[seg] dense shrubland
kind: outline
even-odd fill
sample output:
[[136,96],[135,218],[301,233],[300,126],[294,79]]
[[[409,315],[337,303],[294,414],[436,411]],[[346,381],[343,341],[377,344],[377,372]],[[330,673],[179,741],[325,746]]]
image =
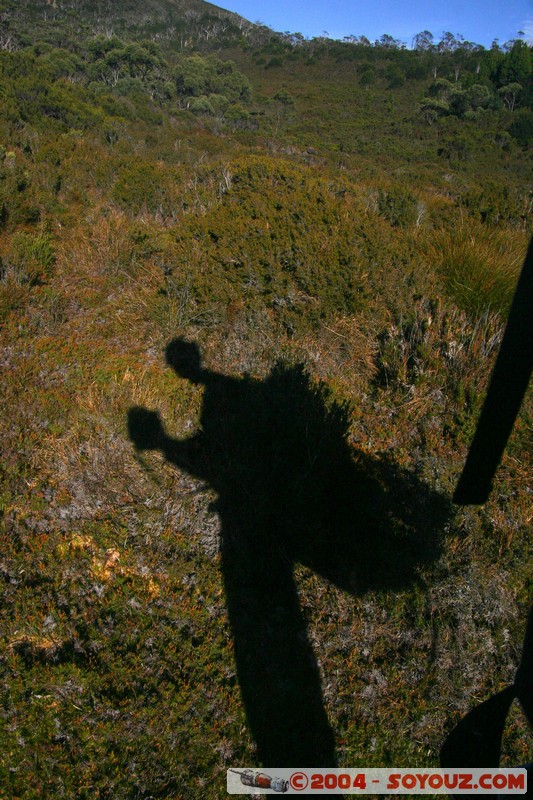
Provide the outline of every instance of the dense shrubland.
[[[294,573],[308,637],[318,662],[324,703],[336,739],[339,764],[369,766],[437,764],[440,741],[459,715],[513,678],[529,595],[528,502],[530,400],[524,405],[487,506],[453,510],[448,503],[471,438],[531,229],[531,53],[521,41],[486,51],[447,35],[438,43],[425,31],[410,52],[386,36],[373,46],[361,37],[344,42],[279,35],[203,4],[146,3],[143,16],[132,3],[61,3],[53,5],[2,3],[0,151],[0,362],[3,368],[0,471],[2,723],[0,727],[0,794],[10,797],[220,797],[226,766],[257,763],[242,703],[220,569],[220,525],[213,488],[166,463],[157,452],[135,453],[125,422],[131,406],[157,410],[173,437],[193,436],[199,424],[203,389],[165,369],[163,350],[176,335],[198,342],[210,371],[242,379],[241,386],[276,387],[289,423],[300,410],[302,431],[317,405],[293,409],[279,386],[302,387],[347,422],[350,454],[365,486],[373,486],[388,509],[391,536],[408,559],[411,513],[438,537],[432,559],[422,560],[412,580],[347,590],[300,563]],[[528,730],[517,712],[510,723],[505,746],[508,764],[527,760]],[[366,544],[386,578],[387,556],[371,538]],[[430,515],[428,492],[440,501],[440,517]],[[249,448],[264,440],[248,427]]]

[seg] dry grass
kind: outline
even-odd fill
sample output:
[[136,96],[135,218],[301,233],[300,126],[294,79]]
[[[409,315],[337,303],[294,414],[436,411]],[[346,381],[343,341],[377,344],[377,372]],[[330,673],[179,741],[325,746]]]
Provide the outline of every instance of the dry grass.
[[505,315],[508,310],[528,245],[527,232],[503,228],[492,229],[470,220],[458,226],[452,234],[448,231],[436,232],[427,247],[427,258],[438,270],[447,292],[461,307],[476,314],[489,310]]

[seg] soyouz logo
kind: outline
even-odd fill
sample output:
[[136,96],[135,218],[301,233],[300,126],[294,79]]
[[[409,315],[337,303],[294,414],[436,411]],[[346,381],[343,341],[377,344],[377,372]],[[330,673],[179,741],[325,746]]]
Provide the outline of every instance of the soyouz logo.
[[229,794],[319,794],[343,795],[388,794],[409,795],[438,794],[447,795],[451,793],[494,795],[525,795],[527,791],[527,773],[525,768],[476,769],[434,769],[428,768],[390,769],[283,769],[233,768],[227,771],[227,790]]

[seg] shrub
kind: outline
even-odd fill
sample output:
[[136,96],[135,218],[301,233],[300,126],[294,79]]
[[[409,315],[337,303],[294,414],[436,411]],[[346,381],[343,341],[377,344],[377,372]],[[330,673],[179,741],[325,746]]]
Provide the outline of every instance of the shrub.
[[294,106],[294,100],[292,96],[288,93],[286,89],[282,88],[274,95],[274,100],[284,106]]
[[139,213],[144,209],[152,213],[159,212],[165,215],[173,213],[173,196],[171,190],[171,181],[168,173],[159,166],[148,162],[137,161],[133,163],[126,163],[121,170],[112,191],[112,199],[123,207],[135,214]]
[[193,97],[187,104],[187,108],[193,113],[199,115],[204,115],[215,116],[215,111],[213,106],[207,98],[208,97]]
[[506,185],[492,181],[487,183],[481,190],[473,189],[466,193],[463,199],[463,203],[469,210],[471,214],[485,224],[493,225],[506,224],[523,225],[529,217],[529,204],[525,198],[520,196],[519,192],[510,188]]
[[429,124],[433,123],[440,117],[447,115],[450,111],[449,104],[446,102],[437,98],[428,97],[424,97],[419,106],[419,110]]
[[42,233],[34,235],[23,232],[19,232],[12,237],[10,250],[3,268],[4,278],[18,285],[34,285],[46,282],[52,275],[56,259],[51,237],[49,233]]
[[527,109],[520,109],[514,113],[513,121],[512,122],[508,129],[511,136],[523,147],[528,147],[533,140],[533,110]]
[[266,65],[265,69],[275,68],[279,68],[283,66],[283,59],[279,56],[273,56]]
[[[189,294],[199,309],[224,305],[243,298],[252,307],[262,302],[290,327],[314,325],[318,319],[340,311],[351,313],[360,307],[365,283],[361,276],[362,269],[358,226],[348,226],[344,222],[348,204],[355,216],[359,212],[345,188],[331,185],[308,174],[301,168],[280,160],[251,157],[230,162],[218,202],[213,204],[205,190],[214,179],[220,186],[220,172],[210,173],[195,183],[194,192],[201,201],[200,213],[192,215],[193,198],[184,197],[189,210],[177,235],[179,261],[190,276]],[[179,266],[175,274],[179,280]]]
[[416,197],[407,190],[398,187],[385,190],[381,188],[378,192],[378,212],[394,227],[399,227],[404,228],[411,224],[415,223],[417,218],[418,202]]
[[523,233],[510,234],[507,230],[497,230],[465,224],[452,233],[444,231],[436,234],[429,249],[430,259],[439,271],[446,291],[460,307],[478,317],[488,309],[504,314],[507,313],[514,291],[524,255],[526,244]]
[[252,87],[245,75],[238,71],[232,61],[223,61],[213,57],[207,58],[197,55],[180,59],[176,72],[176,87],[178,94],[184,97],[199,97],[211,94],[218,94],[226,96],[231,102],[247,102],[251,99]]
[[254,129],[258,124],[246,109],[239,105],[233,105],[224,113],[224,121],[231,130]]
[[376,72],[375,67],[369,63],[365,63],[359,67],[360,82],[363,87],[367,87],[373,85],[376,79]]
[[405,74],[401,68],[394,64],[389,66],[386,70],[386,77],[388,81],[388,88],[392,89],[399,88],[404,85],[405,81]]

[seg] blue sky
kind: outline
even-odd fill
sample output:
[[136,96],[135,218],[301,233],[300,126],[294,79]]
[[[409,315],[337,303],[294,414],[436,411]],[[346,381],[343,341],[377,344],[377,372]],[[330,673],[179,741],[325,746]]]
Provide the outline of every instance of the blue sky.
[[525,31],[527,38],[533,40],[533,0],[218,0],[215,4],[237,13],[253,22],[261,21],[277,31],[300,32],[308,37],[321,36],[326,30],[331,38],[341,38],[346,35],[366,35],[372,42],[386,32],[410,45],[413,35],[424,30],[432,31],[437,41],[443,31],[462,34],[466,39],[489,47],[495,37],[502,43],[516,37],[519,30]]

